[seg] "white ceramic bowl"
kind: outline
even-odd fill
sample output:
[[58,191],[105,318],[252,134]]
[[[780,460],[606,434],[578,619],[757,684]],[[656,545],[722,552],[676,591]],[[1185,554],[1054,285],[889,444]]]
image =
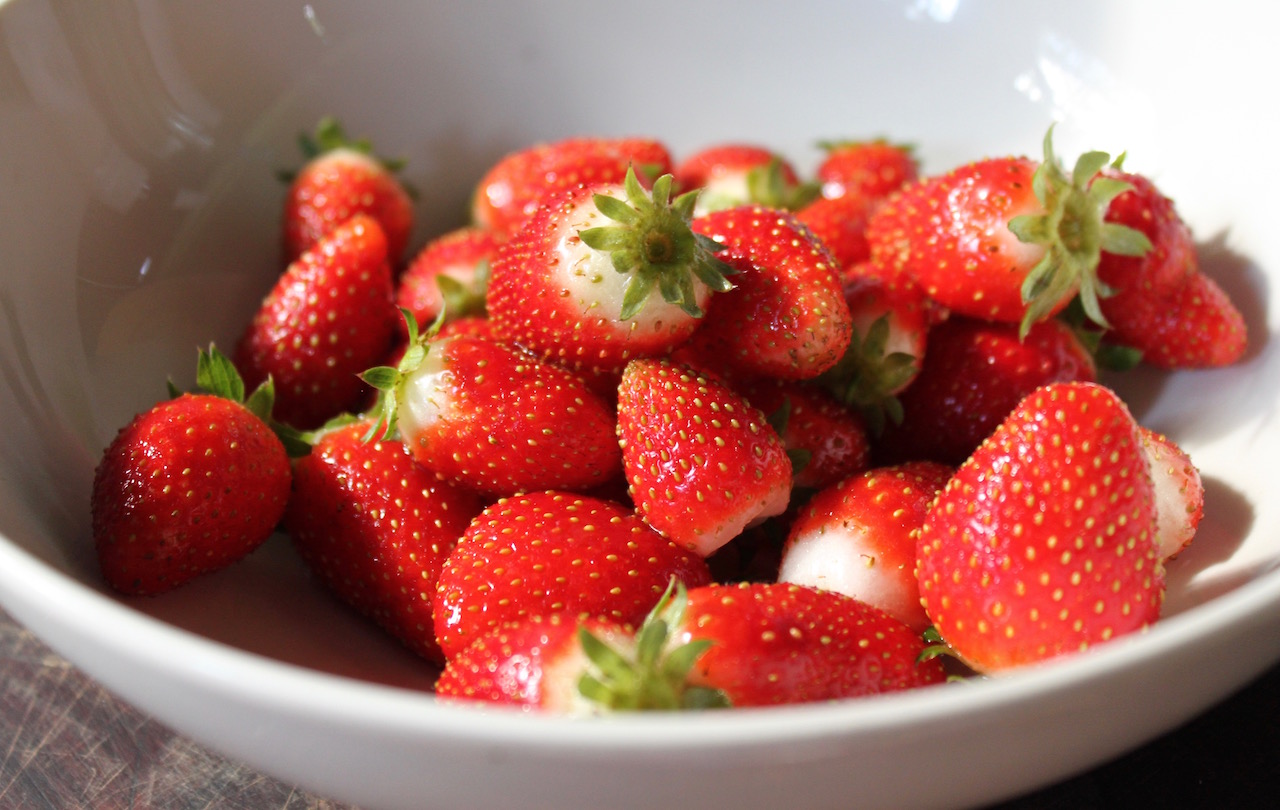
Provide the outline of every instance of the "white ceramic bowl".
[[[0,603],[51,645],[117,693],[189,736],[279,777],[366,808],[843,807],[957,806],[999,799],[1084,769],[1171,728],[1226,695],[1280,656],[1280,511],[1274,491],[1280,358],[1269,338],[1280,258],[1273,105],[1252,95],[1255,78],[1277,75],[1280,58],[1252,4],[1215,3],[1211,12],[1165,2],[981,3],[968,0],[884,0],[856,3],[652,2],[623,7],[599,2],[484,3],[99,0],[95,3],[13,0],[0,4],[0,532]],[[533,140],[585,133],[659,135],[678,152],[730,138],[764,142],[811,166],[817,139],[883,134],[917,143],[928,170],[1007,151],[1035,153],[1051,119],[1061,155],[1089,148],[1129,151],[1128,168],[1149,173],[1177,202],[1202,243],[1204,265],[1244,307],[1255,344],[1245,363],[1228,370],[1170,375],[1140,372],[1117,383],[1143,422],[1176,437],[1199,463],[1207,484],[1207,514],[1195,546],[1172,566],[1166,619],[1144,636],[997,681],[835,705],[691,716],[572,721],[436,705],[423,666],[316,590],[278,537],[243,564],[158,600],[121,600],[103,590],[89,545],[88,492],[95,459],[120,425],[162,395],[165,376],[189,382],[196,345],[232,342],[277,269],[278,168],[296,165],[295,136],[328,112],[409,162],[408,179],[422,192],[418,240],[460,223],[470,185],[496,156]]]

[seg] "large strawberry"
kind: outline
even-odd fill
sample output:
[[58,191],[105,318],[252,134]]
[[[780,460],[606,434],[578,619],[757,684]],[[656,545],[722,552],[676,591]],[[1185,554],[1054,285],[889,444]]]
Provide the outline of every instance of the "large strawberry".
[[483,635],[505,623],[524,618],[564,614],[601,619],[638,626],[662,596],[672,577],[693,588],[711,582],[706,562],[660,536],[622,504],[570,493],[548,490],[499,500],[474,519],[444,563],[433,600],[436,629],[441,648],[449,658]]
[[557,141],[537,144],[508,154],[492,166],[479,182],[473,195],[471,208],[473,224],[492,231],[500,240],[515,234],[549,194],[586,185],[620,183],[630,167],[644,180],[650,182],[671,170],[671,157],[665,145],[655,139],[642,137],[573,137]]
[[920,634],[932,624],[921,605],[915,569],[917,539],[929,507],[952,475],[953,468],[936,462],[920,461],[866,470],[820,492],[797,514],[782,554],[778,581],[837,591],[885,611]]
[[1072,329],[1056,318],[1034,324],[1020,339],[1017,325],[979,320],[957,315],[934,327],[929,334],[930,347],[917,377],[898,397],[902,412],[898,422],[887,424],[875,445],[874,455],[884,463],[925,458],[956,465],[965,460],[1023,398],[1037,388],[1053,382],[1092,381],[1097,377],[1093,358]]
[[420,655],[438,662],[444,661],[435,639],[431,606],[441,565],[482,505],[477,495],[442,481],[415,461],[402,442],[392,439],[365,441],[368,425],[359,421],[319,433],[311,453],[295,462],[293,490],[283,524],[293,544],[316,578],[342,601],[374,621]]
[[707,345],[706,351],[723,356],[726,362],[745,374],[793,379],[814,378],[835,364],[848,346],[852,325],[835,263],[828,250],[789,212],[755,206],[743,206],[715,212],[694,220],[693,228],[724,247],[718,256],[739,272],[733,277],[734,289],[713,299],[705,322],[692,339]]
[[263,301],[241,338],[233,358],[248,385],[257,385],[271,376],[277,389],[276,417],[300,429],[316,428],[335,415],[356,407],[369,391],[357,375],[384,359],[393,339],[397,316],[392,300],[392,284],[385,234],[375,219],[358,214],[322,238],[289,266]]
[[740,583],[689,589],[687,605],[672,637],[678,643],[711,642],[694,663],[691,682],[723,693],[734,707],[806,702],[865,696],[932,685],[946,680],[938,660],[920,660],[924,642],[906,626],[878,609],[839,593],[784,583]]
[[726,544],[750,524],[785,511],[790,495],[793,471],[784,444],[763,413],[724,384],[666,360],[633,360],[622,374],[617,407],[617,436],[622,448],[624,470],[635,507],[646,522],[678,544],[706,556]]
[[299,140],[307,162],[298,172],[285,176],[291,181],[284,205],[283,229],[286,258],[291,262],[332,230],[357,214],[366,214],[376,219],[386,234],[388,255],[393,264],[404,254],[414,223],[413,201],[408,189],[396,176],[402,164],[375,158],[368,140],[349,138],[335,119],[326,117],[319,124],[314,137],[303,135]]
[[690,230],[689,222],[696,191],[670,199],[671,175],[659,177],[650,193],[645,191],[634,172],[628,171],[623,183],[583,186],[550,198],[511,241],[503,245],[493,263],[487,301],[489,314],[498,333],[546,358],[582,372],[615,374],[633,357],[664,354],[685,340],[701,323],[703,311],[712,292],[728,290],[727,267],[714,256],[719,246]]
[[899,263],[917,278],[932,298],[953,310],[976,317],[1020,324],[1024,332],[1034,323],[1060,311],[1078,294],[1088,316],[1097,323],[1104,323],[1097,300],[1108,291],[1097,279],[1097,266],[1102,252],[1139,255],[1150,246],[1143,234],[1129,227],[1103,220],[1110,201],[1129,187],[1117,179],[1097,175],[1110,159],[1106,152],[1090,152],[1081,156],[1068,176],[1052,151],[1052,128],[1044,139],[1044,157],[1040,160],[1014,156],[984,159],[905,186],[878,210],[869,223],[867,234],[873,255],[890,264]]
[[179,395],[136,416],[109,444],[96,470],[92,490],[92,534],[103,576],[114,589],[131,595],[154,595],[173,589],[198,576],[223,568],[247,555],[269,537],[285,509],[292,477],[285,447],[269,425],[272,391],[269,383],[244,399],[244,386],[228,359],[212,349],[200,354],[197,374],[198,392]]
[[420,335],[411,316],[406,315],[411,340],[397,367],[382,366],[369,369],[363,376],[379,391],[378,422],[371,434],[388,435],[397,431],[417,460],[441,477],[494,497],[547,488],[584,489],[606,484],[621,472],[620,453],[614,435],[613,409],[573,373],[495,340],[463,332],[433,339],[431,331]]
[[1054,383],[1028,395],[955,474],[928,513],[918,542],[918,577],[924,607],[943,638],[962,659],[979,671],[994,672],[1067,654],[1141,630],[1159,618],[1165,578],[1156,539],[1157,513],[1152,479],[1138,427],[1124,403],[1112,391],[1094,383]]

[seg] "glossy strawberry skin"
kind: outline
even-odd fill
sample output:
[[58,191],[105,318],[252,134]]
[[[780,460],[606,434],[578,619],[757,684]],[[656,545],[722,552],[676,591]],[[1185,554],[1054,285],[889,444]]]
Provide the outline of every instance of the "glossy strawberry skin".
[[411,234],[414,219],[412,199],[394,174],[371,156],[350,148],[340,148],[322,154],[311,161],[295,176],[288,191],[284,207],[284,235],[286,258],[291,262],[329,233],[356,215],[363,214],[374,218],[386,234],[388,256],[393,263],[403,256]]
[[267,425],[238,402],[206,394],[185,394],[142,413],[116,435],[96,469],[92,494],[93,537],[102,573],[112,588],[130,595],[157,595],[243,558],[272,534],[288,500],[291,475],[286,451]]
[[865,470],[819,492],[801,509],[792,524],[782,556],[778,577],[780,581],[840,592],[883,610],[920,634],[931,625],[921,603],[915,570],[917,538],[930,506],[952,475],[952,467],[927,460]]
[[1028,396],[957,471],[927,515],[917,547],[918,578],[924,607],[942,636],[963,660],[979,671],[994,672],[1075,652],[1147,627],[1159,617],[1164,581],[1156,541],[1156,513],[1152,481],[1134,417],[1112,391],[1093,383],[1059,383],[1040,388]]
[[815,170],[815,175],[822,185],[823,196],[827,198],[856,197],[872,200],[882,200],[903,186],[916,180],[919,175],[918,166],[911,148],[882,139],[859,141],[842,141],[828,144],[826,154]]
[[233,358],[248,387],[255,387],[270,376],[276,385],[276,418],[299,429],[316,428],[332,417],[358,405],[369,390],[357,375],[383,360],[392,343],[398,315],[392,302],[392,283],[385,235],[375,220],[361,214],[331,232],[289,266],[262,303],[241,338]]
[[452,310],[445,314],[449,320],[483,314],[484,289],[475,289],[477,278],[482,266],[491,265],[498,248],[498,242],[491,232],[475,228],[461,228],[446,233],[431,240],[415,255],[397,281],[395,295],[397,307],[409,309],[422,329],[434,321],[446,303],[439,284],[441,275],[474,292],[474,300],[466,302],[473,308],[462,311]]
[[732,277],[735,289],[714,297],[705,320],[692,340],[708,344],[710,353],[723,355],[726,362],[744,374],[791,379],[812,379],[836,364],[848,345],[852,327],[834,259],[822,244],[790,213],[753,205],[718,211],[693,220],[693,228],[725,246],[719,257],[740,272]]
[[358,422],[321,435],[309,455],[295,461],[293,493],[283,523],[297,553],[323,585],[359,613],[372,620],[421,656],[441,664],[444,660],[436,642],[431,607],[440,567],[483,504],[475,494],[443,482],[416,462],[402,443],[393,439],[364,441],[368,425]]
[[1242,313],[1223,288],[1203,272],[1194,272],[1177,288],[1162,295],[1132,296],[1122,320],[1118,319],[1111,330],[1103,335],[1104,342],[1125,346],[1139,350],[1144,364],[1165,369],[1191,369],[1224,367],[1240,361],[1248,350],[1248,328]]
[[1093,358],[1068,327],[1056,319],[1037,323],[1022,340],[1015,325],[983,321],[954,315],[929,331],[929,348],[917,378],[898,396],[904,410],[901,425],[887,425],[872,454],[884,464],[924,458],[958,466],[985,439],[1020,401],[1039,386],[1055,382],[1090,381],[1097,379]]
[[621,473],[621,455],[614,434],[615,421],[611,407],[589,389],[580,377],[500,342],[468,334],[457,334],[429,342],[425,362],[397,389],[400,433],[416,459],[441,477],[493,497],[540,489],[584,489],[603,485]]
[[509,239],[521,228],[549,193],[586,185],[622,182],[629,165],[635,165],[638,174],[651,179],[671,171],[671,156],[665,145],[654,139],[642,137],[605,138],[575,137],[553,142],[539,144],[508,154],[493,165],[480,181],[473,196],[472,209],[473,225],[492,231],[499,240]]
[[619,387],[617,434],[623,455],[623,464],[633,503],[646,522],[678,544],[706,556],[723,546],[750,523],[785,511],[792,481],[791,466],[783,443],[762,413],[726,385],[664,360],[638,360],[628,364]]
[[723,690],[734,707],[773,705],[853,698],[931,685],[946,679],[938,660],[916,661],[924,645],[907,627],[878,610],[841,594],[788,584],[742,583],[690,589],[680,642],[706,639],[713,643],[694,666],[695,679],[703,685]]
[[704,561],[660,536],[623,505],[582,495],[547,490],[499,500],[476,517],[444,563],[433,602],[438,642],[450,658],[482,635],[507,622],[556,614],[587,617],[637,626],[662,595],[673,576],[691,588],[710,583],[710,574]]
[[821,197],[798,211],[796,216],[830,252],[838,267],[846,268],[869,259],[872,251],[865,235],[873,208],[874,201],[858,196],[849,195],[834,197]]

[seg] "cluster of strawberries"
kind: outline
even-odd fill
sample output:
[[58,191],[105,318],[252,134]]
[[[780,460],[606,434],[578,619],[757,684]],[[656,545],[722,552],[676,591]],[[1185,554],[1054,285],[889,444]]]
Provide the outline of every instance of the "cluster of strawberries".
[[477,184],[468,226],[435,238],[405,262],[414,204],[392,169],[324,123],[312,158],[292,180],[283,221],[288,264],[231,356],[201,351],[196,386],[138,416],[108,447],[93,485],[93,536],[107,582],[126,594],[157,594],[242,557],[281,527],[321,584],[443,670],[436,691],[446,698],[508,702],[560,711],[765,704],[833,699],[943,682],[942,649],[973,672],[992,673],[1074,651],[1147,627],[1161,612],[1164,562],[1192,540],[1203,508],[1199,473],[1176,443],[1137,424],[1121,399],[1095,380],[1100,362],[1186,368],[1233,364],[1246,348],[1242,316],[1199,266],[1189,230],[1154,184],[1095,151],[1064,171],[1046,135],[1043,158],[997,157],[921,178],[911,149],[884,141],[831,143],[811,182],[780,156],[756,145],[715,145],[676,163],[663,143],[649,138],[572,138],[506,155]]

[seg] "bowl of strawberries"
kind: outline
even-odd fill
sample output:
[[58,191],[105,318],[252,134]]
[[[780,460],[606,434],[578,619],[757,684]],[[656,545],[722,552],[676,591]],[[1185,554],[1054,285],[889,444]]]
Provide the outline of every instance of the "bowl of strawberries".
[[[0,487],[0,606],[106,687],[178,731],[275,777],[362,807],[944,807],[996,802],[1107,760],[1191,718],[1280,660],[1280,515],[1268,491],[1279,447],[1280,360],[1269,340],[1277,250],[1262,113],[1239,78],[1276,68],[1242,6],[1213,19],[1137,1],[995,10],[966,3],[889,2],[776,10],[766,4],[652,2],[639,14],[568,0],[494,12],[459,4],[98,3],[73,15],[47,0],[0,2],[4,211],[0,231],[4,467]],[[1227,173],[1210,159],[1228,134],[1259,169]],[[1185,60],[1180,43],[1193,34],[1212,59]]]

